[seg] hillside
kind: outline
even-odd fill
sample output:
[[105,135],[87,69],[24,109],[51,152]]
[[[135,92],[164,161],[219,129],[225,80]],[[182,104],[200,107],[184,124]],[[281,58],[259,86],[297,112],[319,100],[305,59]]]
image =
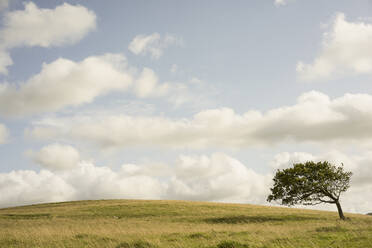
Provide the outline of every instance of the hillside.
[[277,248],[282,247],[362,247],[372,247],[372,217],[345,213],[350,220],[343,222],[338,220],[337,212],[316,211],[251,205],[176,201],[104,200],[99,201],[82,201],[34,205],[14,208],[0,209],[0,247],[111,247],[115,248],[170,247],[218,247],[222,248],[237,247]]

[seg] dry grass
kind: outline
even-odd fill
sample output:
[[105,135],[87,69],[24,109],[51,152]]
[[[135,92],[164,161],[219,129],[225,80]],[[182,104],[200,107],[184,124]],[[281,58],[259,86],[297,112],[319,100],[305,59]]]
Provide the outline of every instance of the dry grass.
[[107,200],[101,201],[87,201],[44,204],[4,209],[0,209],[0,247],[111,247],[115,248],[172,247],[217,247],[221,248],[242,247],[259,247],[264,248],[295,247],[339,247],[372,247],[372,217],[368,216],[347,214],[349,221],[339,221],[337,213],[333,212],[280,208],[238,204],[223,204],[199,202],[167,201]]

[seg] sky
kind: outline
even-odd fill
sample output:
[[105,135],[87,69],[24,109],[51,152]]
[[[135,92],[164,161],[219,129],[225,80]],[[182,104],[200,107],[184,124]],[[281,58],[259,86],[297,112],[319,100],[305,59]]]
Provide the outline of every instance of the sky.
[[[0,207],[50,202],[92,199],[168,199],[246,203],[267,205],[266,199],[276,170],[286,168],[298,162],[326,160],[353,172],[350,189],[340,199],[345,212],[366,213],[372,211],[372,118],[372,0],[351,1],[345,0],[314,1],[294,0],[179,1],[167,0],[152,1],[46,0],[32,1],[0,0]],[[334,205],[320,205],[315,208],[337,211]]]

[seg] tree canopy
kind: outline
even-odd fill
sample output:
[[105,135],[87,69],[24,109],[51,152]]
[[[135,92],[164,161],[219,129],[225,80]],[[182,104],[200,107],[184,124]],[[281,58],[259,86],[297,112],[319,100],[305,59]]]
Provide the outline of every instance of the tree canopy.
[[322,162],[317,162],[309,161],[305,163],[296,163],[292,167],[277,171],[273,179],[274,183],[273,187],[271,189],[271,194],[268,196],[267,201],[278,201],[283,205],[291,206],[296,204],[311,205],[326,203],[336,204],[340,218],[345,220],[339,200],[342,192],[344,192],[349,188],[352,172],[345,172],[343,166],[336,166],[326,161]]

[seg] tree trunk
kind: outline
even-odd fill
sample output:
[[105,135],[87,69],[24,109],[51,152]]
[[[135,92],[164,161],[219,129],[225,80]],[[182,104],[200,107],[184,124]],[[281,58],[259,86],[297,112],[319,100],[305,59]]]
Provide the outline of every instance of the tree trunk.
[[337,205],[338,212],[340,219],[345,220],[345,216],[344,215],[340,204],[339,201],[336,201],[336,207]]

